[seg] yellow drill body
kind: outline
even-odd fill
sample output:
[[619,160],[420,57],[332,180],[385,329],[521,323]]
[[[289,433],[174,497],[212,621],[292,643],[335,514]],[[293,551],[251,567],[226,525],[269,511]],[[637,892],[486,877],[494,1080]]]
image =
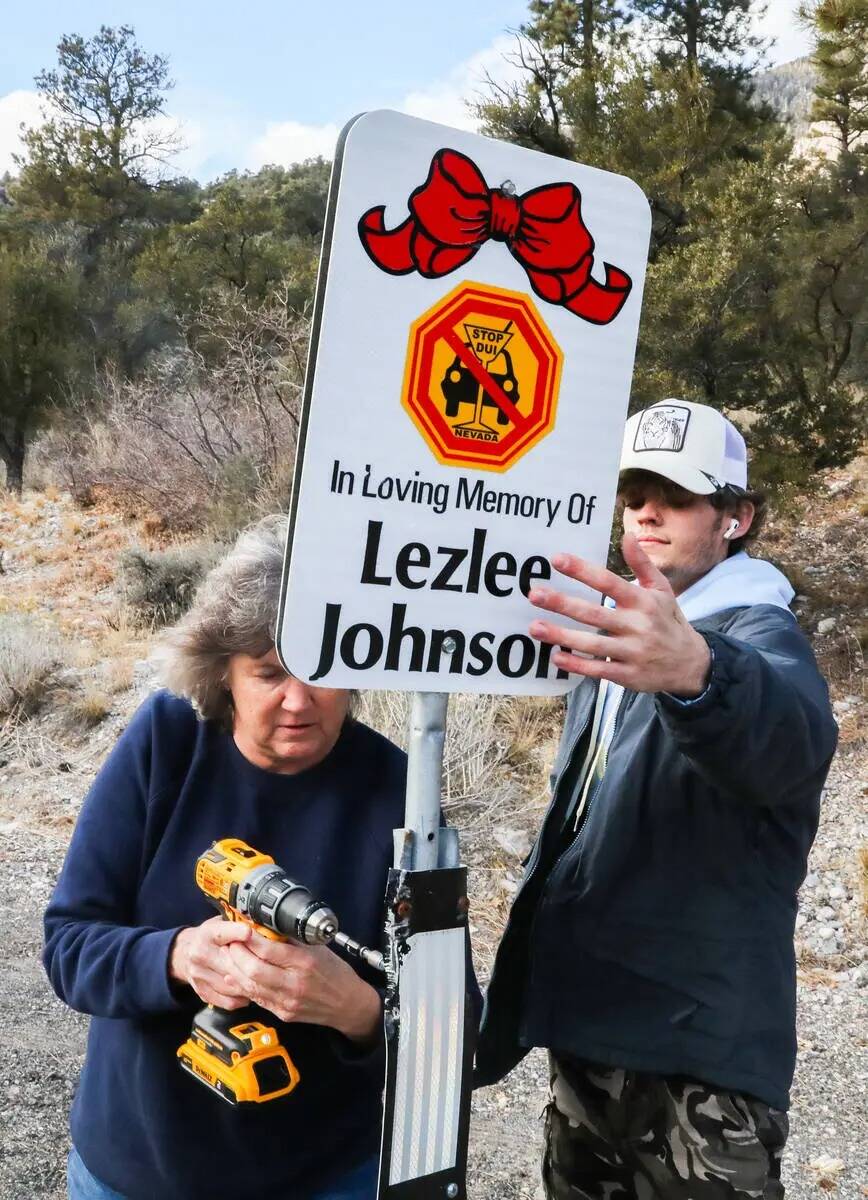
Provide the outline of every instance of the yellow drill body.
[[[229,1103],[263,1103],[288,1094],[299,1084],[300,1075],[286,1049],[281,1045],[276,1029],[250,1017],[248,1008],[232,1012],[209,1005],[196,1015],[189,1039],[176,1051],[182,1067]],[[235,908],[239,885],[256,869],[275,865],[273,858],[257,851],[237,839],[223,839],[215,843],[197,859],[195,871],[196,884],[227,920],[244,922],[267,939],[282,941],[288,938]]]
[[[340,932],[336,915],[326,904],[315,899],[307,888],[291,880],[269,855],[263,854],[236,838],[217,840],[196,860],[195,877],[197,885],[226,920],[244,922],[265,938],[277,941],[293,940],[308,945],[323,945],[333,942],[374,969],[384,970],[382,955]],[[208,1005],[195,1016],[190,1038],[176,1051],[182,1067],[229,1103],[262,1103],[290,1093],[299,1082],[299,1072],[281,1043],[275,1029],[252,1017],[248,1008],[232,1012]]]

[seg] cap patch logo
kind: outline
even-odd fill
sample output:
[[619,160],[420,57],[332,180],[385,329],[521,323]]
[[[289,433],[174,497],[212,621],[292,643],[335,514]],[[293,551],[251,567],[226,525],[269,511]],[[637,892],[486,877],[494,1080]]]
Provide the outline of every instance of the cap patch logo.
[[633,448],[634,452],[649,451],[667,451],[678,452],[682,450],[690,415],[690,410],[682,406],[668,405],[659,405],[648,410],[643,414],[636,431]]

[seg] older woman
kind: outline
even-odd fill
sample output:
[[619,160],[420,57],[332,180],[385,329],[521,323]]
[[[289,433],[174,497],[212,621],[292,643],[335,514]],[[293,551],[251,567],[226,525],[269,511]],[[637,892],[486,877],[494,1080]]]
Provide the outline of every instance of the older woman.
[[[381,1006],[376,977],[327,948],[269,942],[245,927],[216,918],[194,880],[195,859],[216,839],[236,837],[266,853],[335,909],[346,931],[368,945],[379,944],[383,896],[394,828],[402,825],[406,758],[394,745],[348,716],[348,692],[309,687],[284,672],[273,649],[284,522],[272,517],[247,532],[201,586],[192,610],[168,636],[161,660],[166,690],[148,697],[106,761],[87,797],[46,916],[45,966],[55,990],[71,1007],[92,1015],[86,1060],[71,1116],[70,1200],[191,1200],[256,1193],[286,1200],[374,1197],[382,1085]],[[264,1103],[231,1107],[179,1068],[176,1055],[203,1000],[231,1010],[253,1001],[263,1007],[300,1072],[301,1082],[290,1095]]]

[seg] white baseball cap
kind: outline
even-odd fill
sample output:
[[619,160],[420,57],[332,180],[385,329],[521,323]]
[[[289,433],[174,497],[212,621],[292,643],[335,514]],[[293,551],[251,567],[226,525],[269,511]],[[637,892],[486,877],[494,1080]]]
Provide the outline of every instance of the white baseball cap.
[[747,455],[745,441],[734,425],[713,407],[672,398],[668,398],[631,416],[626,424],[619,471],[638,469],[662,476],[695,494],[709,495],[727,485],[743,490],[747,489]]

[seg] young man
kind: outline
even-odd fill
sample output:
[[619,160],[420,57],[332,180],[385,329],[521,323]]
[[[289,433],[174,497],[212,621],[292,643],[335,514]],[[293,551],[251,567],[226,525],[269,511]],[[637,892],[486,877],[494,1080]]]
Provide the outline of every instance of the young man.
[[[545,1124],[544,1183],[549,1198],[704,1200],[782,1196],[780,1157],[787,1134],[786,1110],[796,1053],[794,927],[798,892],[818,822],[820,795],[837,738],[827,694],[808,643],[787,607],[794,593],[780,571],[740,549],[762,516],[763,498],[748,492],[745,443],[733,425],[710,407],[673,400],[652,407],[628,420],[622,456],[623,556],[635,576],[634,583],[566,554],[552,560],[558,571],[607,595],[604,607],[542,588],[530,600],[553,616],[533,622],[532,635],[560,647],[552,661],[583,678],[569,698],[565,727],[552,777],[552,799],[498,952],[486,1003],[477,1061],[478,1082],[489,1084],[505,1075],[533,1045],[550,1049],[552,1093]],[[558,625],[558,613],[580,620],[588,630]]]

